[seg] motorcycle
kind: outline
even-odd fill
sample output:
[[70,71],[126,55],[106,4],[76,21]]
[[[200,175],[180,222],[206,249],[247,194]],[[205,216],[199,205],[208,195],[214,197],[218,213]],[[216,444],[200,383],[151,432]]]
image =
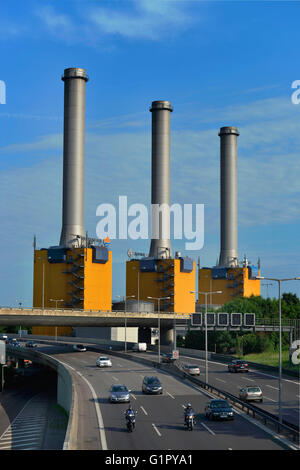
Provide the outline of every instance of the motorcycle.
[[132,432],[135,427],[135,416],[131,415],[126,415],[126,424],[128,432]]
[[195,417],[194,414],[189,414],[185,416],[185,425],[186,425],[188,430],[192,431],[194,428],[195,423],[194,418]]

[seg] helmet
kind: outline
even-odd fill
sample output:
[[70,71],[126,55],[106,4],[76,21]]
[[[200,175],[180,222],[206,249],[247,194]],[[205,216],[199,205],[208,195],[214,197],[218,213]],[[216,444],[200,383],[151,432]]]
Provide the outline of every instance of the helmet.
[[189,403],[188,402],[187,407],[191,407],[191,404]]

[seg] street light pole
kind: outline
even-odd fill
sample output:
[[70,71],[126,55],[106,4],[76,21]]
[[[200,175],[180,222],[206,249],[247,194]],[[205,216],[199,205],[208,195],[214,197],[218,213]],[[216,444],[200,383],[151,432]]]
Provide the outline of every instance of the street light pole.
[[[55,302],[56,305],[55,308],[57,311],[57,306],[58,302],[64,302],[64,299],[49,299],[49,301],[54,302]],[[55,326],[55,340],[57,343],[57,326]]]
[[160,300],[165,300],[170,299],[170,297],[166,297],[158,298],[150,297],[148,296],[147,298],[158,301],[158,362],[160,365]]
[[132,270],[136,270],[138,275],[138,313],[140,313],[140,272],[139,268],[135,267],[132,267]]
[[127,313],[127,298],[135,298],[135,296],[133,295],[131,296],[116,296],[119,298],[123,298],[124,300],[124,329],[125,327],[124,336],[124,352],[127,353]]
[[216,294],[220,294],[223,292],[221,291],[202,292],[198,291],[199,292],[194,291],[190,291],[190,293],[201,294],[205,296],[205,382],[208,383],[208,341],[207,322],[207,296],[209,295]]
[[276,281],[278,284],[278,293],[279,313],[278,311],[279,319],[278,323],[279,325],[279,352],[278,356],[279,358],[278,381],[278,413],[279,423],[282,424],[282,398],[281,400],[282,394],[282,344],[281,309],[281,282],[296,280],[300,280],[300,277],[280,279],[257,276],[256,279],[260,279],[272,281]]

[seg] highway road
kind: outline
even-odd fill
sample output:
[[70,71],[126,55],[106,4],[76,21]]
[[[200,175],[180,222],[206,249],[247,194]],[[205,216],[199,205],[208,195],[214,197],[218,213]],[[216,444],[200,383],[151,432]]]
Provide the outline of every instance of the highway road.
[[[278,376],[271,372],[263,371],[250,367],[248,373],[229,373],[227,364],[215,361],[208,361],[208,379],[209,383],[217,388],[228,392],[238,397],[240,389],[246,386],[259,386],[263,392],[263,403],[255,402],[258,407],[278,416]],[[296,378],[283,376],[281,389],[282,397],[282,411],[283,419],[289,422],[299,426],[300,422],[300,382]],[[197,359],[182,355],[180,358],[181,363],[192,364],[197,364],[200,368],[200,379],[205,381],[205,360],[201,359]],[[150,352],[144,357],[149,357]]]
[[[81,352],[73,352],[71,348],[56,349],[52,346],[42,346],[39,350],[52,355],[67,366],[72,368],[76,373],[80,405],[80,423],[79,450],[105,449],[112,450],[215,450],[219,449],[270,450],[279,450],[286,447],[276,436],[274,437],[240,411],[235,413],[235,420],[227,422],[212,422],[207,420],[204,415],[204,406],[210,399],[207,395],[192,384],[149,366],[144,365],[122,358],[111,355],[113,368],[101,369],[96,367],[96,360],[100,353],[91,351]],[[123,413],[128,405],[122,404],[111,404],[108,400],[110,386],[117,383],[125,383],[131,391],[131,403],[138,412],[136,430],[132,433],[127,432]],[[163,384],[164,394],[159,396],[151,395],[144,395],[141,390],[142,379],[146,375],[157,375]],[[183,425],[183,407],[187,402],[191,402],[197,414],[195,431],[189,433]]]

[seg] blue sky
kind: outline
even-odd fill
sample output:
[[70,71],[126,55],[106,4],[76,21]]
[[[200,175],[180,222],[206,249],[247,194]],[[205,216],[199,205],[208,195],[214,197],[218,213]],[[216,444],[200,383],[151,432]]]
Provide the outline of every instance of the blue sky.
[[[172,202],[205,204],[205,241],[203,250],[184,253],[201,260],[202,267],[214,265],[219,254],[219,128],[228,125],[238,126],[240,133],[238,140],[239,196],[239,258],[246,254],[254,264],[260,256],[263,276],[291,277],[300,275],[299,233],[300,223],[300,106],[292,103],[292,82],[300,78],[298,55],[300,1],[227,1],[100,0],[38,1],[2,2],[0,20],[0,79],[6,83],[6,104],[0,104],[0,198],[1,242],[0,305],[14,305],[20,301],[29,306],[32,302],[33,233],[37,235],[38,247],[58,245],[61,228],[63,97],[62,73],[66,67],[84,67],[89,75],[86,96],[86,154],[85,229],[94,237],[97,223],[96,208],[101,203],[116,203],[119,195],[127,195],[129,204],[139,202],[148,205],[150,201],[151,123],[150,105],[153,100],[166,99],[172,101]],[[113,261],[113,297],[124,294],[127,250],[148,252],[150,242],[143,240],[112,241]],[[300,293],[300,283],[296,281],[283,286],[285,290]],[[184,251],[184,243],[177,240],[172,249]],[[269,295],[277,296],[277,285],[269,286]]]

